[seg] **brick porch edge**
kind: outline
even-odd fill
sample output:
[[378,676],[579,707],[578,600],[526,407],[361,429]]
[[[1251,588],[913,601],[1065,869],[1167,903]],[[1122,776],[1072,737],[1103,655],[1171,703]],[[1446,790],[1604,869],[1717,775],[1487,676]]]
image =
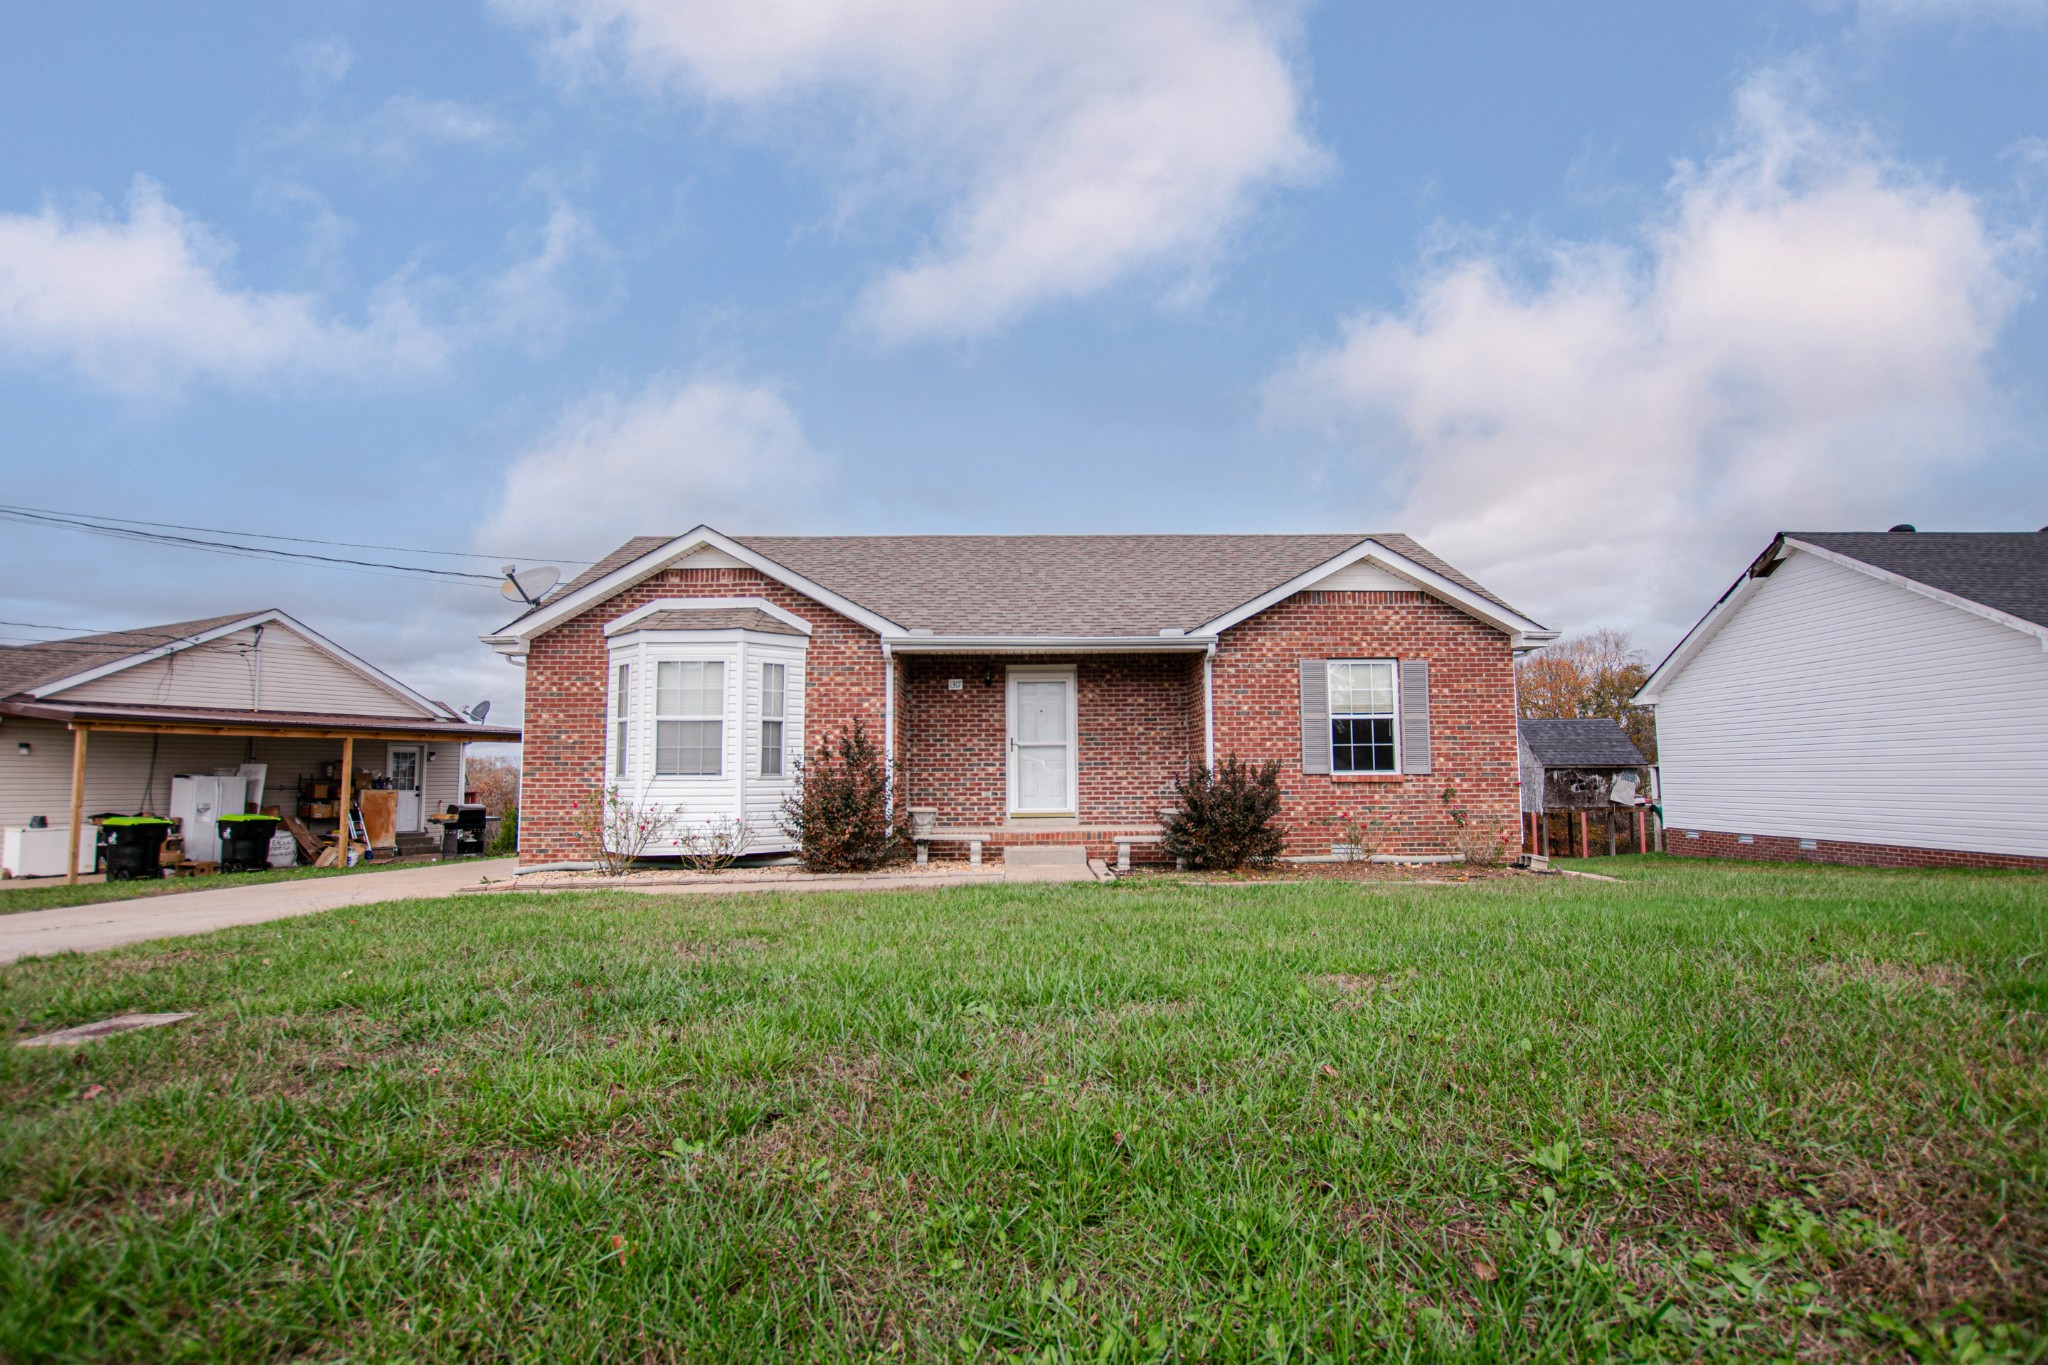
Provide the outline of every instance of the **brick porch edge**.
[[1689,837],[1685,828],[1674,826],[1666,830],[1665,845],[1669,854],[1758,861],[1795,862],[1894,868],[1931,868],[1954,867],[2016,870],[2048,873],[2048,858],[1814,839],[1815,848],[1802,847],[1800,838],[1757,834],[1746,844],[1737,833],[1696,829],[1697,838]]

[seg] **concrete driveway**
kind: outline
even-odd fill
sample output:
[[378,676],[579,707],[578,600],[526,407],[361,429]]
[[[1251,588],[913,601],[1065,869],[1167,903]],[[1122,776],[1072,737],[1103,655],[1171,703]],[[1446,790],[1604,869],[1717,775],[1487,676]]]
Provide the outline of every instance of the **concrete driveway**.
[[483,882],[508,879],[516,862],[510,858],[451,862],[423,867],[165,894],[129,900],[0,915],[0,963],[54,953],[92,951],[314,913],[336,908],[405,899],[443,897]]

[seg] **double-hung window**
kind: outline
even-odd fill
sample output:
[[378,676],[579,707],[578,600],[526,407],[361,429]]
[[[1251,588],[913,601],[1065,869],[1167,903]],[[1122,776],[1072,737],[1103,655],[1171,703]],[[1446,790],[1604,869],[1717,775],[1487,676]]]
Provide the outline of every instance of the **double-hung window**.
[[717,661],[659,661],[656,666],[655,711],[656,775],[716,776],[722,774],[723,722],[725,711],[725,664]]
[[630,776],[630,730],[632,665],[623,662],[616,668],[616,686],[614,696],[614,777],[623,780]]
[[1331,733],[1331,770],[1338,773],[1392,773],[1399,770],[1396,737],[1396,681],[1394,660],[1333,661],[1328,664],[1328,697]]
[[759,775],[764,778],[779,777],[783,774],[784,752],[784,728],[786,693],[786,665],[778,663],[764,663],[761,668]]

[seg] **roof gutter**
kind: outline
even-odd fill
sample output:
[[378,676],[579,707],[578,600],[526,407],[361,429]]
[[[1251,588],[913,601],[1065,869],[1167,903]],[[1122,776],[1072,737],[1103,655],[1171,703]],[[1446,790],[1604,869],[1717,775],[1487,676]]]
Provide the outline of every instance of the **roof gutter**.
[[939,635],[914,631],[886,637],[889,648],[896,654],[989,654],[1207,652],[1216,644],[1214,635],[1179,634],[1148,636],[1089,636]]

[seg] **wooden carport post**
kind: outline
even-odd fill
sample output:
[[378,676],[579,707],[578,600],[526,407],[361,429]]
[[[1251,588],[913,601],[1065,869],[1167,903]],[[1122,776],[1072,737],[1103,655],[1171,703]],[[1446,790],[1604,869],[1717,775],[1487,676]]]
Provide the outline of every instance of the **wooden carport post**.
[[347,736],[343,738],[339,789],[337,851],[336,867],[347,869],[350,847],[350,810],[353,761],[353,736]]
[[78,880],[77,866],[81,844],[83,809],[83,789],[89,728],[73,723],[74,745],[72,764],[70,802],[70,819],[66,879],[66,885],[76,885]]

